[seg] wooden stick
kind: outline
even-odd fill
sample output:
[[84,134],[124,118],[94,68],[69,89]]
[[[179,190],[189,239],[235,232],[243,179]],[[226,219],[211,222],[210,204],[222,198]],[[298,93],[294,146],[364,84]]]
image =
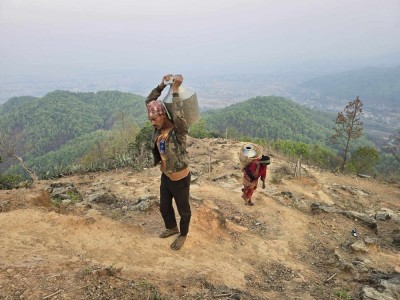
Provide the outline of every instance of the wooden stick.
[[324,281],[324,282],[328,282],[329,281],[337,275],[337,273],[334,273],[334,274]]
[[213,298],[229,297],[230,297],[235,294],[230,293],[230,294],[227,293],[225,294],[214,295]]
[[48,299],[57,294],[61,292],[62,290],[61,289],[57,291],[41,299],[44,299],[42,300]]

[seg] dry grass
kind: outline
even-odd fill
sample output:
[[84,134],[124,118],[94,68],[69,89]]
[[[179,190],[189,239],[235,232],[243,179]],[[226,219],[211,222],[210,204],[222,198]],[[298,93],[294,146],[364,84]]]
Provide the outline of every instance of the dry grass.
[[33,205],[38,206],[49,208],[53,205],[52,204],[50,197],[50,193],[47,191],[41,191],[41,192],[37,197],[33,198],[32,203],[33,201]]

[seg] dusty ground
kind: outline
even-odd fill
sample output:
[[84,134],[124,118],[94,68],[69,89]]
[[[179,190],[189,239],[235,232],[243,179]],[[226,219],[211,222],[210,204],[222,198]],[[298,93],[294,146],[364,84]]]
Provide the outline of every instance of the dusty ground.
[[[265,191],[259,187],[254,196],[255,207],[245,206],[241,196],[241,177],[238,154],[243,143],[220,140],[190,140],[189,149],[192,159],[193,182],[191,188],[192,221],[187,242],[180,251],[171,251],[169,246],[175,238],[160,239],[158,235],[164,228],[158,208],[159,170],[155,168],[136,173],[131,170],[124,170],[67,177],[51,181],[41,181],[32,188],[0,192],[0,299],[359,299],[362,287],[373,282],[377,274],[384,276],[400,272],[400,248],[392,243],[392,231],[400,228],[399,223],[383,220],[377,222],[377,230],[372,229],[356,219],[333,213],[311,214],[310,205],[317,202],[343,209],[372,214],[384,208],[400,213],[400,189],[398,185],[380,183],[374,180],[342,176],[305,167],[302,178],[293,179],[290,174],[294,169],[292,164],[273,154]],[[54,200],[49,186],[56,183],[74,186],[82,198],[61,204]],[[351,243],[365,239],[369,242],[359,251],[350,248]],[[356,228],[358,237],[352,236],[351,230]]]

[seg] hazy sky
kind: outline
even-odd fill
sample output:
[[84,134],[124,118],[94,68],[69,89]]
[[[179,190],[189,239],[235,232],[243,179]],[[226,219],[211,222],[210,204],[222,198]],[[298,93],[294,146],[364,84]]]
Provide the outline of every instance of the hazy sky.
[[66,71],[77,72],[91,70],[165,70],[176,71],[197,68],[207,71],[214,68],[242,70],[256,65],[269,66],[286,65],[317,61],[331,62],[366,58],[393,53],[400,53],[400,0],[204,0],[198,1],[178,0],[0,0],[0,73],[20,74],[34,70],[57,74]]

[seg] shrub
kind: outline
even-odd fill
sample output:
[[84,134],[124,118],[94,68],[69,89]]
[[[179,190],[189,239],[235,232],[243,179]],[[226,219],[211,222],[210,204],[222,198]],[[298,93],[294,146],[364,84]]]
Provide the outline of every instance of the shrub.
[[352,153],[351,158],[347,167],[350,172],[357,173],[369,173],[373,172],[373,168],[378,164],[379,160],[379,152],[375,148],[367,147],[359,147]]
[[0,190],[6,190],[10,189],[17,188],[19,183],[23,181],[23,179],[22,177],[18,175],[4,174],[5,175],[0,174]]

